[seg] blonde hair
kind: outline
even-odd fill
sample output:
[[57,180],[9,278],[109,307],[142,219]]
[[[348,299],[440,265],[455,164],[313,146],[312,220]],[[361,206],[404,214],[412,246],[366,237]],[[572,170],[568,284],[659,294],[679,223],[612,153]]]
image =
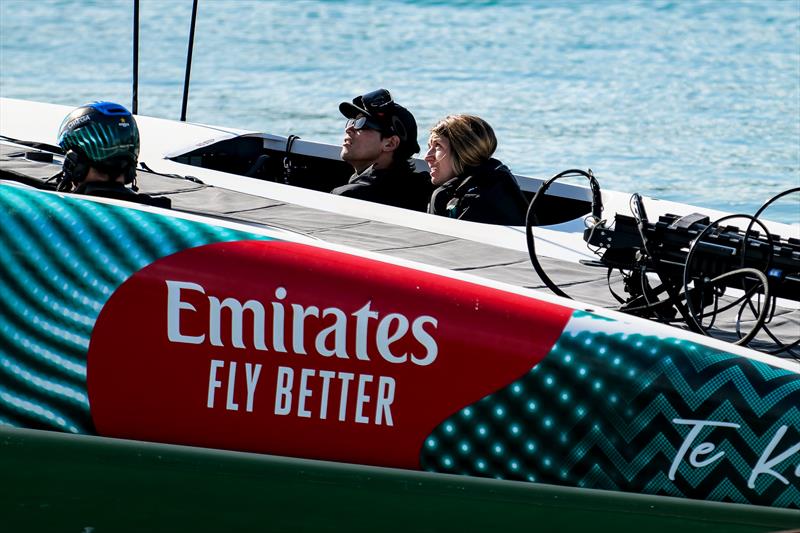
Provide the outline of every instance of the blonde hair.
[[484,120],[474,115],[461,114],[457,115],[450,115],[439,121],[431,130],[431,136],[445,138],[449,141],[454,173],[461,176],[466,167],[477,166],[489,159],[497,148],[497,140],[493,128]]

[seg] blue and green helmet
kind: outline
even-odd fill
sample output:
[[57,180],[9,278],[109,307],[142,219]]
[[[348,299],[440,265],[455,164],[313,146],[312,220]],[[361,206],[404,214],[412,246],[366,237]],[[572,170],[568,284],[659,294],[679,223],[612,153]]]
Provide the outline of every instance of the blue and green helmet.
[[58,143],[65,151],[73,150],[84,155],[92,162],[99,163],[123,159],[127,160],[134,165],[138,159],[140,144],[138,127],[131,113],[123,106],[110,102],[94,102],[77,108],[65,117],[59,129]]

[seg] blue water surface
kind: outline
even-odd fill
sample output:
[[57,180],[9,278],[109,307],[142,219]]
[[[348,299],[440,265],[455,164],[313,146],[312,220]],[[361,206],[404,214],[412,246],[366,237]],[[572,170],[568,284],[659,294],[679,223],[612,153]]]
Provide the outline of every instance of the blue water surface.
[[[485,117],[495,128],[501,145],[497,155],[518,173],[545,178],[567,168],[593,168],[602,186],[736,212],[752,213],[774,193],[800,185],[800,0],[716,1],[419,1],[295,1],[199,0],[188,117],[191,121],[257,130],[339,144],[344,120],[337,112],[338,102],[378,87],[386,87],[415,114],[420,125],[420,145],[436,120],[450,113],[467,112]],[[132,1],[0,0],[0,95],[74,105],[99,98],[131,105]],[[179,119],[192,0],[141,0],[139,113]],[[769,209],[767,217],[788,222],[800,222],[800,195],[794,194]]]

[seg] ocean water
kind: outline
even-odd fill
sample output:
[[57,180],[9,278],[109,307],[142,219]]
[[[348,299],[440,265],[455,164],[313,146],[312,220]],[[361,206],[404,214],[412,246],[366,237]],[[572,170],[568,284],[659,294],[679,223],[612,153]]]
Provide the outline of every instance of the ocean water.
[[[775,193],[800,185],[800,0],[566,1],[291,1],[199,0],[188,112],[189,121],[251,129],[339,144],[344,121],[337,111],[338,102],[383,86],[416,115],[423,147],[430,127],[446,114],[466,112],[481,115],[494,126],[500,143],[497,155],[517,173],[545,178],[567,168],[592,168],[604,188],[629,191],[735,212],[752,213]],[[132,1],[0,0],[0,95],[72,105],[102,98],[130,105],[132,72]],[[192,0],[141,0],[139,113],[179,119]],[[768,218],[800,223],[800,194],[793,194],[769,208]]]

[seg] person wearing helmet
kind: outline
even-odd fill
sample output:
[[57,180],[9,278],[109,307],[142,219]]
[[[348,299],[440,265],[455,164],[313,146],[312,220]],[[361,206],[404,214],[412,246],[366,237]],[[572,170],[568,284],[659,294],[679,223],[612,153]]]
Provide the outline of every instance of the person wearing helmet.
[[333,189],[331,193],[419,211],[425,211],[433,189],[428,174],[415,172],[411,157],[420,150],[417,140],[417,124],[412,114],[404,107],[394,102],[390,93],[383,88],[339,104],[339,110],[347,119],[340,157],[354,168],[354,172],[347,184]]
[[134,186],[140,144],[138,127],[133,116],[124,106],[110,102],[96,102],[76,108],[63,120],[58,132],[58,143],[65,152],[61,178],[57,190],[67,192],[112,198],[167,208],[171,207],[171,201],[166,198],[137,193]]

